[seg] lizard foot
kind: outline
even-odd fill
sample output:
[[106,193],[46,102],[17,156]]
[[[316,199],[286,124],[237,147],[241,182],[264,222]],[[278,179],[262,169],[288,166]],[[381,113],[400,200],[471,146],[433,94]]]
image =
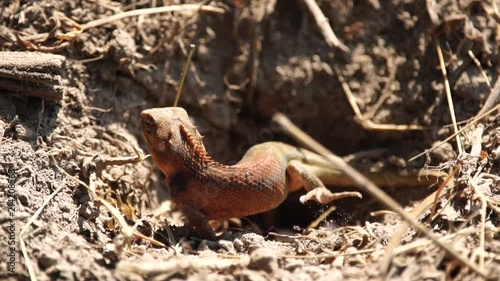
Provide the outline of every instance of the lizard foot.
[[308,192],[299,199],[301,203],[305,203],[310,200],[315,201],[322,204],[327,204],[335,200],[347,197],[355,197],[362,198],[362,195],[358,192],[343,192],[333,193],[329,190],[326,188],[322,187],[318,187],[318,188],[313,189]]

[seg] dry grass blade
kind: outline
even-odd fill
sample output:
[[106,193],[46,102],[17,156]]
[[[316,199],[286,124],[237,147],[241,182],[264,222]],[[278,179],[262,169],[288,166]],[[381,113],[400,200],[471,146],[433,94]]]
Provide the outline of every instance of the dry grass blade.
[[483,278],[487,278],[488,274],[483,270],[479,269],[475,264],[462,255],[451,245],[442,241],[424,226],[421,224],[409,214],[405,212],[401,206],[393,199],[386,194],[378,187],[360,173],[350,166],[341,158],[332,153],[301,130],[296,126],[284,115],[280,113],[276,113],[273,117],[274,121],[281,125],[285,132],[297,140],[302,144],[325,157],[337,169],[343,172],[350,178],[356,186],[366,191],[390,209],[395,212],[430,239],[449,254],[461,263],[467,266]]
[[178,103],[181,93],[185,79],[194,51],[196,46],[195,44],[191,44],[190,43],[188,56],[186,61],[181,75],[181,79],[179,83],[179,87],[177,91],[175,99],[173,104],[172,107],[176,107],[178,104]]
[[458,128],[456,118],[450,86],[447,76],[446,64],[445,64],[443,55],[442,50],[437,39],[438,38],[434,38],[435,45],[437,52],[440,64],[440,66],[445,86],[445,91],[448,103],[449,110],[451,119],[453,124],[454,131],[456,135],[456,141],[459,154],[463,154],[463,148],[461,143],[460,136],[458,133]]
[[31,225],[36,220],[43,210],[48,204],[66,185],[64,179],[59,187],[51,194],[46,198],[42,204],[28,221],[24,226],[21,231],[19,235],[20,244],[21,250],[25,259],[25,263],[29,273],[30,279],[36,281],[37,279],[29,257],[26,250],[26,246],[23,235],[25,234],[27,230]]

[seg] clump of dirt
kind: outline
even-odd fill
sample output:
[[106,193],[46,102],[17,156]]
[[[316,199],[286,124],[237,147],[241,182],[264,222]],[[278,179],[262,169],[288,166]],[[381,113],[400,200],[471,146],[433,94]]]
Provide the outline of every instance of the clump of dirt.
[[[430,228],[493,277],[498,275],[498,226],[500,137],[498,111],[498,14],[494,5],[484,2],[423,1],[318,1],[319,5],[341,42],[348,47],[348,53],[328,45],[305,1],[206,1],[211,10],[182,6],[179,11],[147,14],[141,9],[152,8],[152,3],[128,1],[117,2],[8,0],[0,3],[0,50],[60,54],[66,63],[55,73],[38,69],[27,77],[0,67],[0,235],[0,269],[1,276],[15,280],[26,280],[35,275],[40,280],[161,280],[196,279],[291,280],[365,280],[379,278],[385,258],[392,258],[386,279],[474,279],[478,273],[460,263],[414,229],[401,231],[401,218],[389,213],[370,213],[385,208],[371,199],[338,201],[335,209],[317,229],[305,230],[306,226],[331,207],[297,203],[300,194],[292,194],[278,210],[244,219],[214,224],[224,238],[217,241],[199,240],[184,224],[183,216],[170,201],[163,174],[152,170],[152,160],[137,161],[137,147],[147,149],[140,133],[140,112],[146,108],[172,106],[190,44],[197,44],[178,106],[186,108],[204,138],[205,146],[214,159],[229,164],[237,162],[246,150],[254,144],[276,139],[294,143],[269,122],[273,113],[279,111],[332,151],[355,159],[356,167],[372,171],[396,171],[404,176],[429,165],[455,172],[455,181],[436,196],[435,189],[387,189],[406,208],[437,205],[426,209],[422,216]],[[455,139],[439,142],[454,133],[446,96],[446,84],[451,88],[456,119],[464,130],[460,135],[464,151],[468,153],[480,144],[479,154],[459,154]],[[62,99],[46,99],[40,88],[50,90],[54,83],[65,89]],[[126,11],[139,11],[139,14],[104,23],[95,22]],[[392,256],[386,250],[393,234],[402,236]],[[434,146],[439,148],[411,162],[407,159]],[[440,66],[439,52],[447,70],[446,83]],[[418,130],[400,129],[394,125],[421,126]],[[496,107],[480,121],[471,120]]]

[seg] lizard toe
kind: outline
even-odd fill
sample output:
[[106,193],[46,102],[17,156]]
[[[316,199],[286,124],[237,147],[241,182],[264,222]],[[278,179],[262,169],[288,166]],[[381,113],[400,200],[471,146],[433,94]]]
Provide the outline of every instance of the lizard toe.
[[326,188],[319,187],[311,190],[304,195],[299,198],[300,202],[304,204],[308,201],[314,201],[323,204],[327,204],[335,200],[347,197],[355,197],[362,198],[362,195],[358,192],[345,192],[333,193],[329,190]]

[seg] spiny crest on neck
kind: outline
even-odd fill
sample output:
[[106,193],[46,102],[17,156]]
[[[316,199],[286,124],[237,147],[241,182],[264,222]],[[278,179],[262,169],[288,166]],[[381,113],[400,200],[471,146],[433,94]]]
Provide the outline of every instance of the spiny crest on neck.
[[184,142],[187,143],[188,148],[196,155],[197,159],[205,163],[211,163],[215,162],[208,154],[201,140],[202,137],[197,132],[195,127],[193,126],[194,131],[195,129],[194,135],[185,125],[181,125],[180,128],[181,136]]

